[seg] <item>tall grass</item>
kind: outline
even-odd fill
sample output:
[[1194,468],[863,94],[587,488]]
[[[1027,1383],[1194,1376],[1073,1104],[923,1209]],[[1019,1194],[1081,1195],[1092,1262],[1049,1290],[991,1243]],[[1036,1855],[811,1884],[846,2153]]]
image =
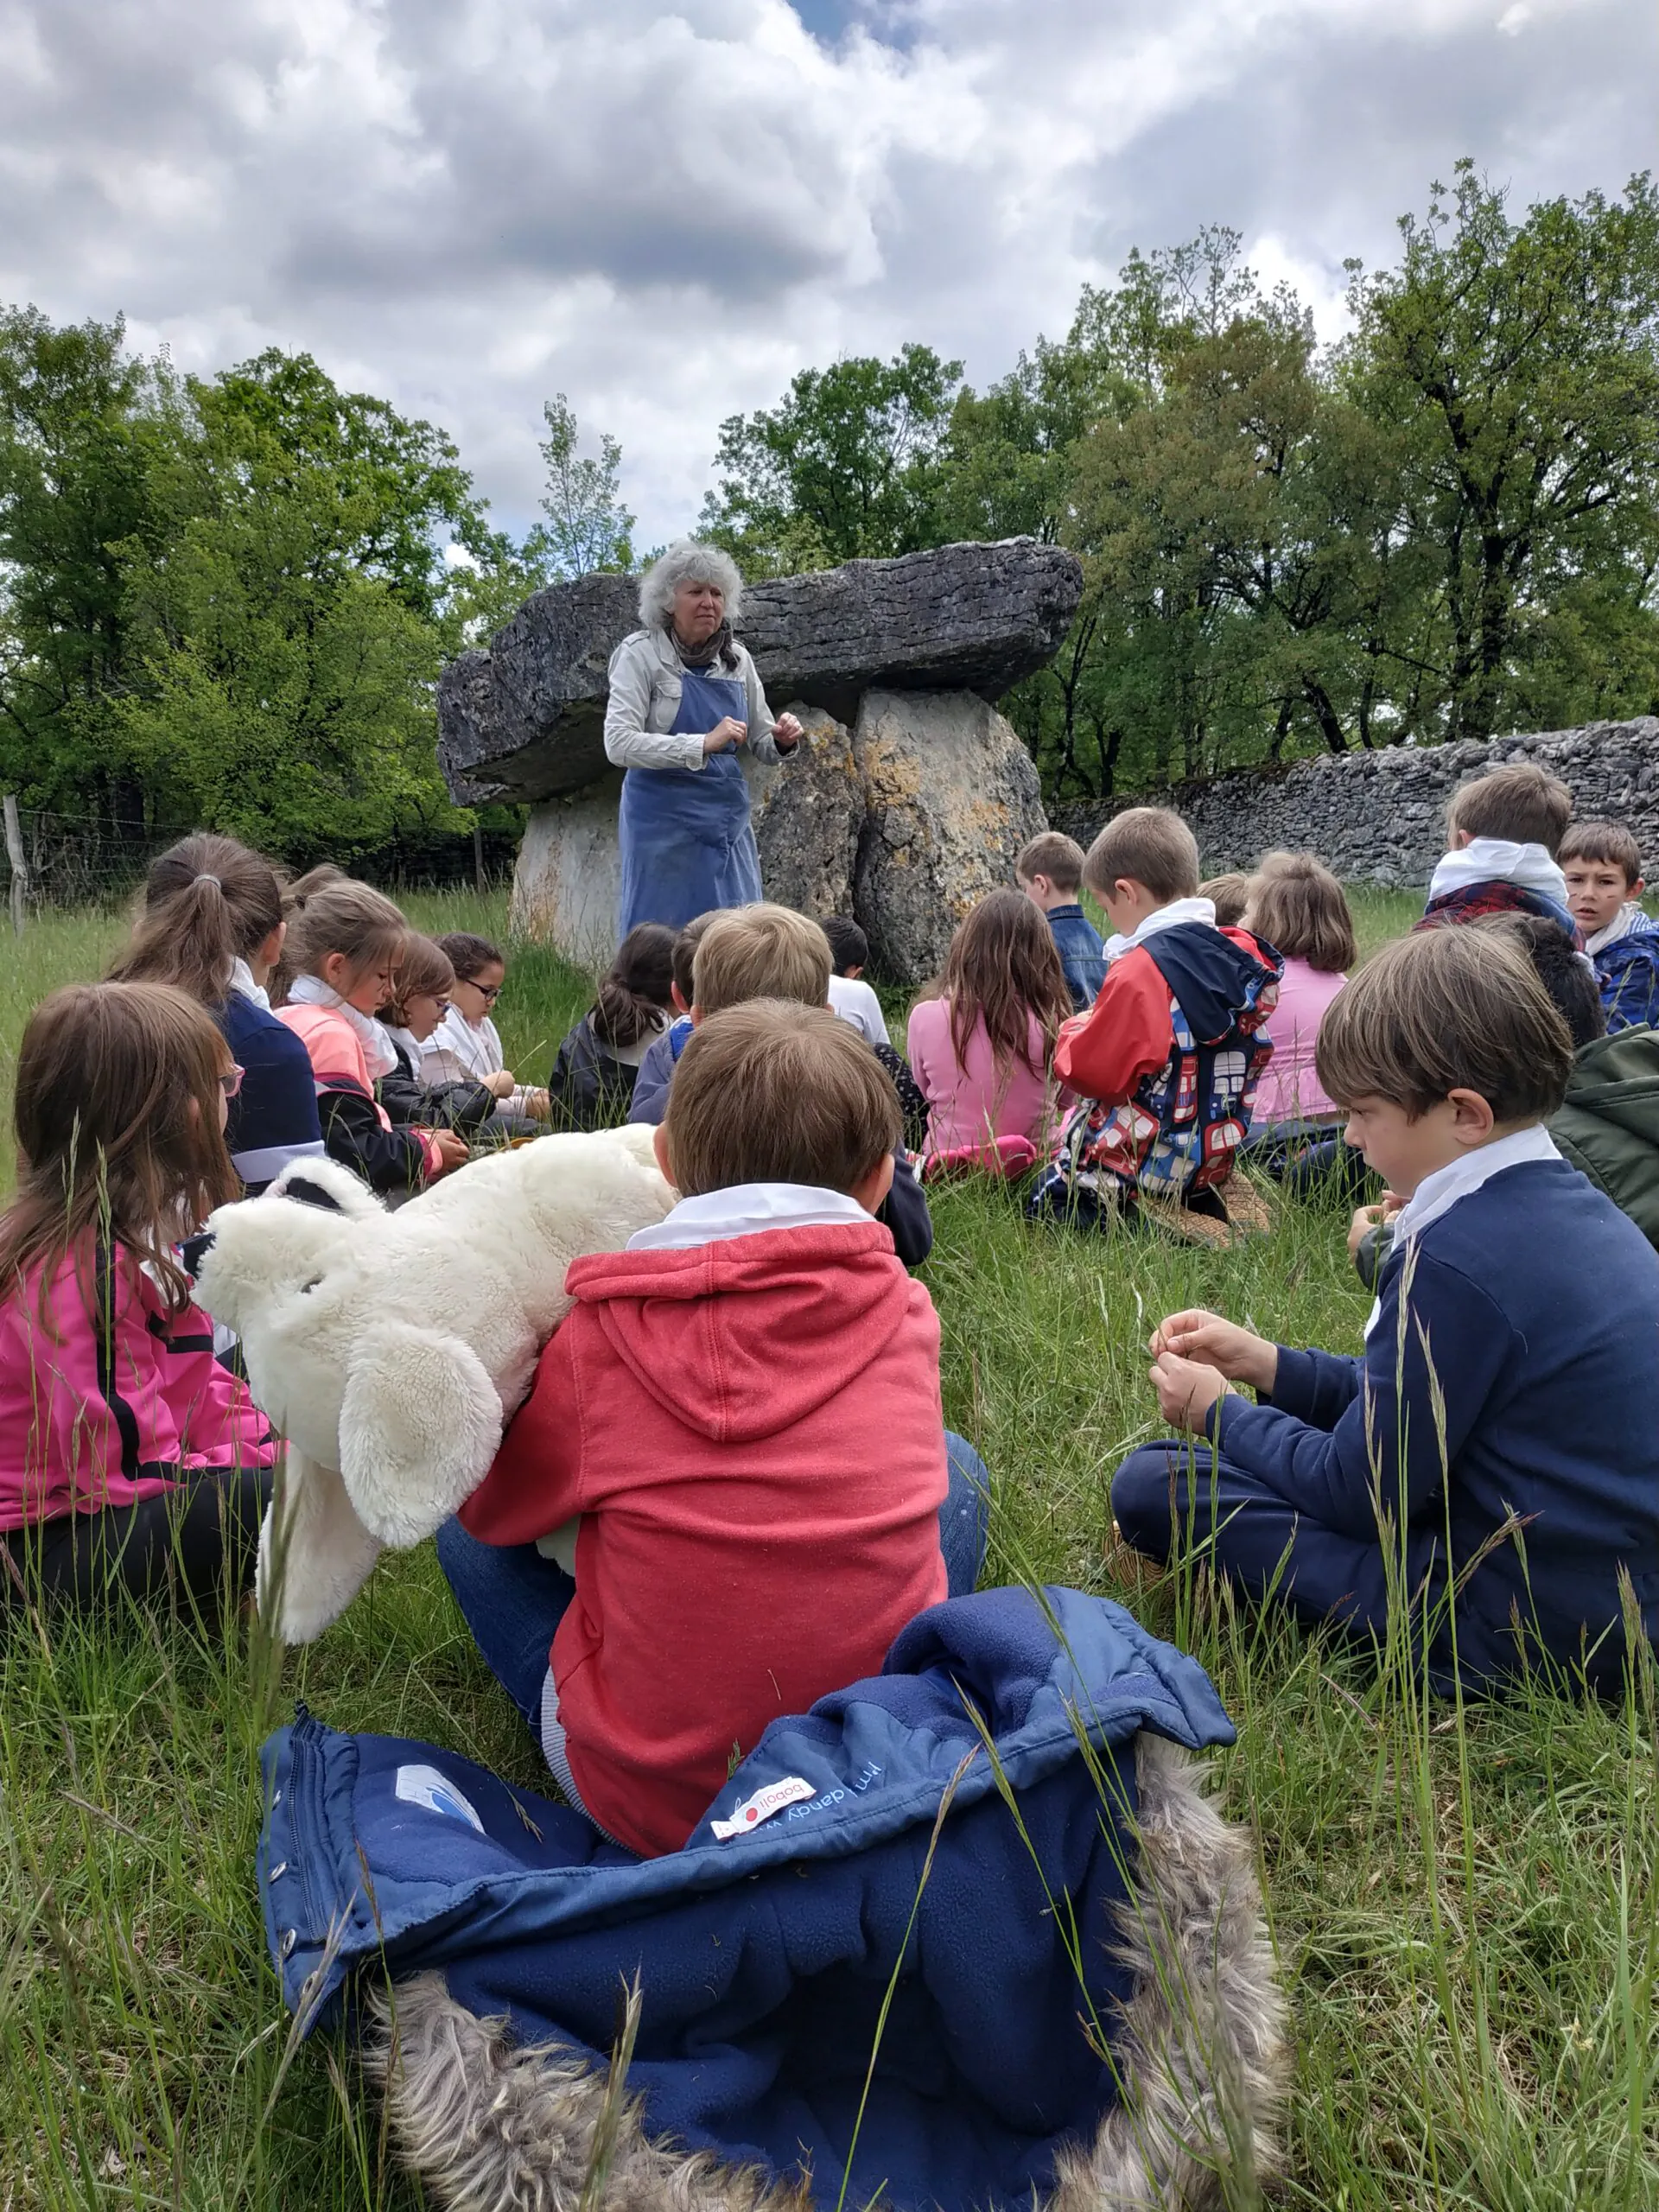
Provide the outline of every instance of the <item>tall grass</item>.
[[[1492,1710],[1428,1704],[1398,1655],[1380,1678],[1316,1637],[1236,1609],[1198,1573],[1155,1582],[1114,1540],[1109,1475],[1123,1452],[1157,1429],[1144,1338],[1162,1313],[1201,1301],[1287,1338],[1355,1349],[1368,1303],[1346,1265],[1339,1212],[1287,1205],[1270,1236],[1230,1255],[1032,1228],[1003,1192],[964,1184],[939,1192],[929,1284],[944,1322],[946,1418],[980,1446],[993,1476],[992,1577],[1056,1580],[1114,1596],[1194,1651],[1217,1678],[1241,1736],[1217,1764],[1227,1809],[1254,1825],[1274,1939],[1293,2000],[1297,2061],[1287,2203],[1358,2212],[1548,2212],[1659,2205],[1654,1986],[1659,1936],[1651,1680],[1622,1711],[1528,1694]],[[253,1884],[257,1742],[298,1695],[334,1724],[427,1738],[541,1787],[537,1750],[484,1670],[427,1549],[388,1560],[342,1623],[270,1680],[240,1621],[222,1639],[130,1615],[99,1625],[14,1621],[0,1643],[0,2206],[408,2208],[419,2196],[391,2172],[347,2043],[327,2035],[296,2050],[265,1955]],[[585,980],[548,954],[516,950],[498,1019],[519,1071],[539,1076],[585,998]],[[96,969],[113,938],[102,924],[39,924],[29,983],[0,985],[0,1047],[11,1052],[29,991]],[[411,900],[423,925],[500,928],[499,904]],[[1368,946],[1405,924],[1411,904],[1378,895],[1358,902]]]

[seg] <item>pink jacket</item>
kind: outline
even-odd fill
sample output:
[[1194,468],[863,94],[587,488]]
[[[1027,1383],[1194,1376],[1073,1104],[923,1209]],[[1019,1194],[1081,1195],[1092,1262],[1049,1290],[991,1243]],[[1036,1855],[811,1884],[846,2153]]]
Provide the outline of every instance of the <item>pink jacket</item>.
[[194,1306],[170,1319],[159,1288],[127,1251],[118,1249],[109,1265],[77,1268],[73,1254],[58,1266],[41,1301],[40,1267],[0,1309],[0,1532],[70,1514],[124,1505],[168,1490],[185,1470],[208,1467],[264,1468],[272,1465],[278,1446],[245,1389],[213,1356],[213,1323]]
[[1345,975],[1314,969],[1303,959],[1287,957],[1279,986],[1278,1002],[1267,1024],[1274,1053],[1261,1079],[1251,1115],[1252,1129],[1258,1131],[1270,1124],[1335,1115],[1339,1111],[1319,1084],[1315,1067],[1315,1048],[1322,1018],[1347,981]]
[[[983,1144],[988,1137],[1023,1136],[1042,1151],[1058,1127],[1062,1104],[1071,1094],[1058,1092],[1052,1079],[1033,1074],[1022,1058],[999,1071],[982,1020],[977,1022],[969,1039],[965,1064],[957,1062],[951,1037],[949,1001],[938,998],[918,1002],[910,1012],[906,1057],[930,1106],[927,1150],[931,1154]],[[1040,1027],[1033,1015],[1029,1022],[1028,1049],[1037,1065],[1042,1066],[1046,1050]]]

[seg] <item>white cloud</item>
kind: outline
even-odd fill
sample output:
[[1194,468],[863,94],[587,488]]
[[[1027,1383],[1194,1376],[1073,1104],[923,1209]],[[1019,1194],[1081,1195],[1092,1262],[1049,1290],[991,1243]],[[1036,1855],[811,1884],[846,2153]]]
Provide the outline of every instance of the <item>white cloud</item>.
[[1211,219],[1235,223],[1256,267],[1298,285],[1325,327],[1340,312],[1343,255],[1389,257],[1394,216],[1466,150],[1526,196],[1618,185],[1645,156],[1656,27],[1619,0],[1525,0],[1496,21],[1483,0],[0,0],[0,298],[31,298],[58,317],[128,312],[135,335],[203,370],[274,343],[313,349],[334,373],[444,423],[505,519],[522,524],[536,507],[541,400],[556,390],[624,443],[626,490],[648,542],[690,522],[704,491],[720,418],[773,400],[798,366],[920,337],[992,378],[1039,331],[1064,328],[1083,280],[1110,278],[1131,244],[1173,243]]

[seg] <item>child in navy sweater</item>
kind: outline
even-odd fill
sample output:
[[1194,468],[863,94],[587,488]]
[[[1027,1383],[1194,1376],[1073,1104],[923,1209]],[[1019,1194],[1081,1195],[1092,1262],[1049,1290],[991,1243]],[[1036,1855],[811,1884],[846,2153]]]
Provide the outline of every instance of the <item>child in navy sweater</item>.
[[1208,1312],[1169,1317],[1153,1337],[1154,1378],[1164,1418],[1202,1443],[1156,1443],[1135,1452],[1116,1471],[1112,1509],[1128,1542],[1155,1559],[1205,1554],[1252,1595],[1288,1604],[1300,1618],[1382,1642],[1396,1619],[1439,1690],[1485,1691],[1541,1662],[1618,1695],[1629,1665],[1619,1577],[1627,1571],[1645,1637],[1659,1627],[1659,1258],[1627,1216],[1560,1158],[1541,1122],[1560,1107],[1573,1057],[1567,1030],[1523,951],[1505,931],[1449,928],[1408,937],[1368,962],[1327,1013],[1317,1046],[1319,1080],[1348,1112],[1348,1138],[1404,1199],[1360,1358],[1278,1346]]
[[1014,868],[1019,887],[1045,914],[1060,956],[1074,1011],[1084,1012],[1093,1005],[1104,978],[1107,964],[1102,940],[1085,914],[1079,899],[1085,857],[1080,845],[1065,834],[1050,830],[1030,841],[1018,856]]
[[1659,1015],[1659,928],[1639,905],[1644,887],[1640,850],[1633,834],[1622,824],[1603,819],[1573,823],[1562,841],[1560,855],[1572,916],[1579,927],[1597,979],[1608,1035],[1631,1027],[1651,1027]]

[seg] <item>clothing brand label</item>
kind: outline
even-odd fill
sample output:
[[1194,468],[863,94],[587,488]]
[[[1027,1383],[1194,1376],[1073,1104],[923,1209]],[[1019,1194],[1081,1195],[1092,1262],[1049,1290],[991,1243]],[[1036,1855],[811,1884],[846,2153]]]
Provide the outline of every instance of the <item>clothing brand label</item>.
[[735,1808],[730,1818],[713,1820],[710,1824],[713,1834],[720,1840],[728,1840],[739,1834],[747,1833],[786,1808],[816,1794],[815,1786],[801,1777],[787,1777],[763,1786]]
[[394,1792],[397,1798],[451,1819],[462,1821],[481,1834],[485,1833],[484,1824],[470,1801],[454,1783],[434,1767],[425,1764],[405,1764],[397,1769]]

